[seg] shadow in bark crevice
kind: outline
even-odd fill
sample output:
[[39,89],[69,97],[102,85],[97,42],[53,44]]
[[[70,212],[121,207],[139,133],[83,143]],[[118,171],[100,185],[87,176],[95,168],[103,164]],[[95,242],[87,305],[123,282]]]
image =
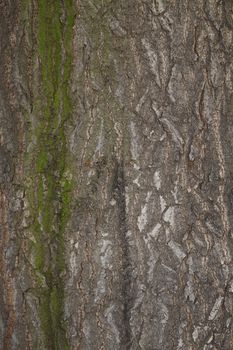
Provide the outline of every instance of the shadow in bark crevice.
[[132,341],[132,335],[130,323],[131,313],[131,309],[133,297],[132,292],[132,267],[130,255],[130,249],[128,240],[127,235],[128,227],[127,223],[126,202],[126,197],[125,192],[126,184],[124,172],[124,162],[122,161],[119,163],[117,160],[115,165],[113,182],[112,186],[113,196],[116,201],[117,205],[118,216],[119,224],[119,240],[120,240],[122,256],[121,257],[121,274],[122,272],[121,281],[121,294],[122,310],[121,341],[123,347],[124,345],[124,349],[130,349]]

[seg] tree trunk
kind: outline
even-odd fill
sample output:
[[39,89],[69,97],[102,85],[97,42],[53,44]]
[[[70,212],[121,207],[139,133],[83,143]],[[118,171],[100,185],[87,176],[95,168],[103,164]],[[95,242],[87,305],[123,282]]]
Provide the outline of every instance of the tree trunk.
[[233,270],[232,266],[233,238],[233,165],[232,160],[233,138],[233,2],[229,0],[116,0],[1,0],[0,5],[0,220],[0,349],[73,350],[174,350],[233,350]]

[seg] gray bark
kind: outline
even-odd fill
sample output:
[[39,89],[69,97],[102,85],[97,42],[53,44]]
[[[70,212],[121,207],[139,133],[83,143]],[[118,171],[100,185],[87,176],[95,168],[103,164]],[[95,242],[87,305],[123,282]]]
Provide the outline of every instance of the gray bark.
[[[233,136],[232,101],[233,79],[233,5],[232,1],[196,0],[143,0],[49,1],[50,10],[43,12],[44,0],[0,2],[1,15],[0,26],[0,102],[0,181],[1,195],[0,270],[0,350],[10,349],[135,350],[229,350],[233,348],[233,274],[232,263],[233,235],[232,162]],[[69,69],[70,51],[72,55],[72,64]],[[69,27],[73,35],[69,40]]]

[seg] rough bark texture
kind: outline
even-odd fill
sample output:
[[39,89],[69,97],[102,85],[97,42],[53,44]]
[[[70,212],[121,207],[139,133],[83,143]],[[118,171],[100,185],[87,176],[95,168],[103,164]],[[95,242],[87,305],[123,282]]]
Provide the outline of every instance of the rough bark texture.
[[233,349],[233,263],[233,164],[232,160],[233,140],[233,2],[229,0],[91,0],[0,0],[0,304],[0,350],[7,350],[80,350],[140,350],[228,350]]

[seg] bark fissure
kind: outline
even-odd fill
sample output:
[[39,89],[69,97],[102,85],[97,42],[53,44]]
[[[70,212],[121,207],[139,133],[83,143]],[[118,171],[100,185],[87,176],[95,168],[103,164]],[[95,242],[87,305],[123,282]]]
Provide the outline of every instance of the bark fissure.
[[131,314],[130,310],[133,303],[133,298],[131,285],[132,281],[131,268],[131,263],[129,246],[128,237],[127,239],[128,228],[126,210],[125,176],[124,171],[124,163],[123,161],[120,163],[117,162],[116,167],[114,171],[115,175],[113,182],[113,193],[116,200],[116,204],[118,208],[119,230],[121,246],[122,253],[121,272],[121,280],[122,286],[121,291],[121,295],[123,311],[122,324],[121,339],[121,343],[122,349],[130,349],[132,340],[132,336],[130,322]]

